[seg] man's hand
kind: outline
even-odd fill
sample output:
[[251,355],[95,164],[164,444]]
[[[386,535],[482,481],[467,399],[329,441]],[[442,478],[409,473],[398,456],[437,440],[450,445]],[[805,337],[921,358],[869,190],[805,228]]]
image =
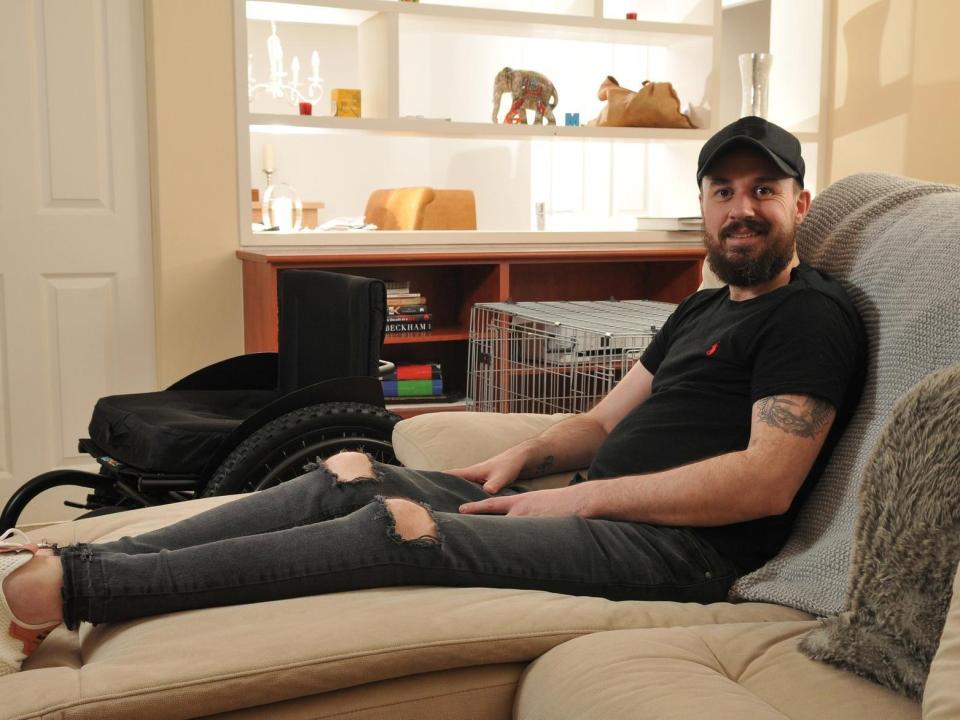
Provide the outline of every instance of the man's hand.
[[574,485],[561,488],[533,491],[507,496],[490,498],[461,505],[459,509],[462,514],[498,514],[513,517],[525,516],[530,517],[547,517],[586,516],[585,497],[579,486]]
[[465,467],[443,470],[448,473],[481,485],[486,493],[495,494],[518,479],[534,478],[567,470],[584,468],[589,465],[606,436],[602,420],[591,412],[570,417],[554,424],[538,436],[524,441],[487,460]]
[[516,481],[526,462],[525,457],[519,452],[507,451],[493,458],[467,467],[443,470],[444,472],[458,476],[464,479],[481,485],[484,491],[492,495]]

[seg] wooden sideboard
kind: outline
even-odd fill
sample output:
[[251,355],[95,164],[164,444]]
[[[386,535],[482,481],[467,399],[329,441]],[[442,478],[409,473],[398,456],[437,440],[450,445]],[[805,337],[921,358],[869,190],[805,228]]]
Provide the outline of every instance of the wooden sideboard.
[[[697,288],[700,282],[704,249],[688,245],[674,248],[644,248],[607,250],[451,252],[399,252],[333,253],[311,248],[263,248],[238,250],[237,255],[242,262],[245,348],[247,352],[275,351],[277,347],[277,271],[287,268],[317,268],[392,281],[409,281],[412,289],[425,296],[434,318],[432,333],[387,336],[382,357],[397,363],[442,363],[445,389],[454,394],[463,394],[466,384],[467,345],[471,307],[478,302],[565,300],[646,299],[678,302]],[[412,409],[391,408],[406,416],[429,408]]]

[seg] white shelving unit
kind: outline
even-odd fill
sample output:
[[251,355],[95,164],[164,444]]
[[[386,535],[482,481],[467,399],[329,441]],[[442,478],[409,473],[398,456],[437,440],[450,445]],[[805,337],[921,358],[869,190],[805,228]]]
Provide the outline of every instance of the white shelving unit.
[[[277,148],[278,179],[291,181],[304,199],[326,201],[328,217],[361,214],[367,193],[378,187],[430,184],[440,187],[471,187],[477,194],[480,230],[514,233],[518,245],[533,236],[533,201],[544,199],[555,215],[547,229],[576,229],[559,234],[577,243],[602,242],[606,234],[629,229],[621,224],[591,223],[591,217],[641,215],[689,215],[696,207],[693,180],[696,156],[703,141],[720,126],[719,108],[722,0],[451,0],[415,3],[390,0],[300,0],[296,2],[235,0],[239,189],[243,245],[313,245],[355,247],[352,233],[253,233],[250,229],[250,187],[263,186],[259,151],[265,141]],[[603,104],[594,98],[600,79],[613,73],[625,87],[638,87],[643,79],[672,81],[686,111],[688,103],[705,109],[709,126],[695,129],[564,127],[564,112],[579,112],[581,124],[596,116]],[[270,19],[276,20],[287,63],[295,53],[307,68],[308,48],[321,48],[325,94],[313,116],[301,116],[281,102],[248,102],[246,68],[251,53],[258,79],[265,75],[264,47]],[[504,125],[490,122],[493,77],[503,65],[541,70],[556,82],[560,99],[556,126]],[[815,107],[784,111],[791,120],[800,118],[797,135],[814,156],[822,149],[822,109],[806,93],[806,103]],[[327,96],[334,86],[362,89],[362,119],[329,117]],[[780,8],[778,17],[814,12],[822,24],[827,0],[805,0],[806,11]],[[405,245],[416,233],[390,233],[391,239]],[[626,11],[637,11],[639,21],[621,19]],[[820,75],[815,75],[815,97],[820,95]],[[501,118],[509,103],[509,96],[501,102]],[[564,217],[581,219],[563,226]]]
[[351,118],[283,115],[279,114],[249,114],[249,126],[250,133],[273,134],[307,134],[334,131],[363,132],[415,137],[451,137],[467,139],[497,138],[515,140],[519,138],[547,138],[625,140],[706,140],[712,132],[707,129],[641,128],[613,127],[575,127],[559,125],[512,125],[413,118],[386,119],[374,118]]

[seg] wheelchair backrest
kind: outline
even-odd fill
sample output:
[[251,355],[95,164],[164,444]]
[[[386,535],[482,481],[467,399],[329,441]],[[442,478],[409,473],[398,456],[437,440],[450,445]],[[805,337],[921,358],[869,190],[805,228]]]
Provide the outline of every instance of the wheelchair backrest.
[[381,280],[311,269],[288,269],[278,272],[278,388],[281,393],[288,393],[311,384],[330,379],[359,376],[377,376],[381,348],[384,338],[386,310],[386,289]]

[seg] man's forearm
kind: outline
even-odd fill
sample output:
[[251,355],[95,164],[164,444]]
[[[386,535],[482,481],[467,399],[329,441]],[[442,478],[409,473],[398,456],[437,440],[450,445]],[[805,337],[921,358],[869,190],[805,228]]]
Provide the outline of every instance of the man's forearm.
[[[572,515],[676,526],[711,526],[726,525],[786,513],[824,445],[833,417],[823,419],[820,412],[823,401],[804,395],[780,395],[755,402],[749,447],[659,472],[588,481],[565,487],[486,499],[466,505],[462,512],[544,516]],[[509,458],[514,475],[538,458],[549,459],[558,467],[584,466],[588,461],[586,450],[591,449],[590,460],[605,435],[604,425],[588,417],[583,421],[557,425],[555,432],[545,434]],[[768,411],[771,403],[779,409],[775,414]]]
[[518,445],[517,449],[524,454],[525,461],[520,477],[530,478],[567,470],[581,469],[589,466],[606,436],[604,429],[593,419],[585,415],[576,415],[553,425],[538,436]]
[[582,494],[585,516],[675,526],[715,526],[735,523],[782,513],[789,507],[795,488],[789,480],[779,484],[771,478],[760,460],[741,450],[660,472],[586,482],[568,489]]

